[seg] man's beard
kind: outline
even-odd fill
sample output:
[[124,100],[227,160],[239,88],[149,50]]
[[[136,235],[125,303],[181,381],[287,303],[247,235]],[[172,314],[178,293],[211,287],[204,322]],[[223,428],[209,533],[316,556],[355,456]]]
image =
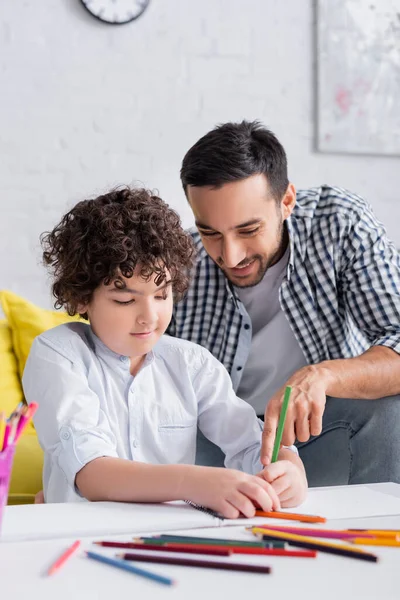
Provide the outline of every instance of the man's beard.
[[287,229],[284,225],[284,221],[281,221],[278,228],[278,238],[280,241],[278,248],[269,258],[258,254],[251,257],[252,258],[247,258],[237,265],[237,267],[243,267],[254,261],[258,261],[258,269],[256,274],[251,282],[240,282],[240,280],[232,279],[221,264],[223,261],[221,257],[216,261],[218,266],[222,270],[229,281],[235,286],[243,289],[253,287],[260,283],[268,269],[279,261],[282,257],[287,247],[288,239]]

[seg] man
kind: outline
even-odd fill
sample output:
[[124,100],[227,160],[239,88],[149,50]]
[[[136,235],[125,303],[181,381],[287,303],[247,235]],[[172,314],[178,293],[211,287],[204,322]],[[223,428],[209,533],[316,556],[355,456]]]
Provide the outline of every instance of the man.
[[[290,384],[292,392],[282,443],[289,446],[296,440],[311,485],[389,481],[400,482],[400,329],[400,257],[368,204],[361,198],[342,189],[326,186],[297,192],[288,179],[285,151],[274,135],[256,121],[220,125],[200,139],[185,155],[181,171],[182,184],[195,217],[197,232],[192,233],[199,251],[193,280],[187,296],[177,305],[168,333],[199,343],[209,349],[227,368],[237,394],[249,402],[260,416],[265,416],[262,457],[264,465],[270,462],[285,386]],[[222,464],[216,450],[204,439],[199,442],[198,459],[204,464]]]

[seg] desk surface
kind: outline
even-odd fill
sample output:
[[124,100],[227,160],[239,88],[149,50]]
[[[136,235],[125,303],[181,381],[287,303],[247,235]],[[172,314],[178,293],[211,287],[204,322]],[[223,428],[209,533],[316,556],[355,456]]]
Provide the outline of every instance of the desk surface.
[[[230,560],[271,565],[273,572],[269,575],[263,575],[206,570],[164,565],[142,565],[143,567],[176,579],[176,585],[170,588],[157,584],[93,561],[86,558],[83,551],[71,558],[61,571],[49,578],[45,574],[48,567],[76,538],[62,539],[0,544],[0,588],[3,595],[6,591],[13,600],[32,598],[43,600],[108,600],[117,594],[121,598],[153,600],[165,597],[180,600],[208,600],[224,596],[230,600],[245,600],[250,594],[254,597],[288,600],[326,600],[359,599],[400,599],[400,548],[370,548],[380,559],[378,564],[371,563],[319,553],[316,559],[299,559],[295,558],[234,556]],[[192,530],[189,535],[224,537],[248,539],[249,533],[241,526]],[[356,519],[357,528],[400,528],[400,515]],[[82,550],[92,549],[113,556],[118,550],[101,548],[91,545],[96,538],[85,538],[82,542]],[[326,526],[333,528],[355,527],[355,519],[345,520],[330,520]],[[107,538],[129,540],[132,536],[125,536]]]

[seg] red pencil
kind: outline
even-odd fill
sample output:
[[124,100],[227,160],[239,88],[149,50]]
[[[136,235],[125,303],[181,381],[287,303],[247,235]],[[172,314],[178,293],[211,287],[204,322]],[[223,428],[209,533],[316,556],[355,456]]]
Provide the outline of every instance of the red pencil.
[[59,570],[72,555],[79,547],[80,545],[80,541],[75,541],[53,564],[49,569],[47,575],[48,573],[48,576],[52,575]]
[[240,546],[236,547],[230,546],[208,546],[192,544],[168,543],[161,545],[155,545],[138,543],[122,542],[94,542],[94,544],[106,547],[110,547],[131,549],[187,553],[213,555],[228,556],[232,554],[241,554],[260,555],[314,558],[318,555],[316,551],[308,550],[288,550],[281,548],[277,549],[259,548],[246,547]]
[[[296,550],[281,548],[256,548],[240,546],[237,547],[229,546],[229,550],[234,554],[260,555],[275,556],[297,557],[310,558],[314,558],[318,555],[316,551],[308,550]],[[172,544],[167,544],[162,548],[171,549]],[[212,546],[212,548],[226,548],[223,546]],[[199,546],[190,546],[188,547],[199,548]],[[184,545],[180,545],[181,549]]]
[[221,556],[230,556],[233,552],[232,548],[211,546],[197,546],[186,544],[169,544],[161,545],[125,542],[109,542],[106,541],[102,542],[94,542],[94,544],[104,547],[109,547],[142,550],[148,551],[175,552],[199,554]]

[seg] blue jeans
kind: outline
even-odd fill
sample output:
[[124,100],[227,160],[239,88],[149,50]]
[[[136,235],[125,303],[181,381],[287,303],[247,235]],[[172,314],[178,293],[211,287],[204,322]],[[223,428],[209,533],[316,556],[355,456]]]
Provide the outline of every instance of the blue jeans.
[[[296,443],[306,470],[309,486],[340,485],[392,481],[400,484],[400,395],[376,400],[360,400],[332,398],[328,397],[323,418],[323,429],[321,434],[304,443]],[[220,449],[210,442],[199,432],[197,443],[196,464],[219,466],[223,466],[224,456]]]

